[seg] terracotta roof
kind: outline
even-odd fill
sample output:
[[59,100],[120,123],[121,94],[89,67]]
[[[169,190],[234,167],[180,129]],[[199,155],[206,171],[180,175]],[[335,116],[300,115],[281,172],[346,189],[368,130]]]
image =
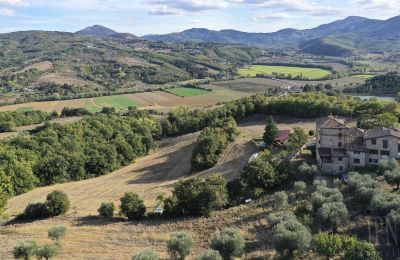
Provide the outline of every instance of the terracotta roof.
[[379,137],[392,136],[399,138],[400,138],[400,130],[398,129],[392,129],[381,127],[383,128],[378,128],[369,130],[365,133],[364,138],[364,139],[379,138]]
[[276,139],[275,137],[275,141],[284,142],[288,141],[290,132],[290,130],[279,130],[279,135]]
[[364,143],[364,133],[365,133],[363,129],[361,129],[354,127],[355,128],[350,128],[347,133],[347,140],[346,147],[348,150],[357,151],[363,151],[365,150]]
[[346,128],[344,120],[337,118],[336,118],[332,116],[327,116],[329,117],[318,119],[317,121],[317,125],[321,128]]

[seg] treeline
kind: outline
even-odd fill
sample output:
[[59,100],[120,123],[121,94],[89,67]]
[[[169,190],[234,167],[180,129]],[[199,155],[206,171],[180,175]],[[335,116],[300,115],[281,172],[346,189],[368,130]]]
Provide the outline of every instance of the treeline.
[[13,131],[15,127],[30,125],[37,124],[44,122],[50,119],[51,119],[52,115],[48,113],[40,111],[28,111],[24,112],[12,111],[6,111],[4,112],[0,112],[0,132],[6,132]]
[[349,87],[342,90],[347,93],[358,93],[381,94],[395,94],[400,92],[400,77],[399,72],[390,72],[384,75],[377,75],[370,79],[366,80],[365,84],[355,87]]
[[197,171],[208,169],[214,166],[218,161],[221,155],[226,148],[228,144],[234,140],[238,133],[236,125],[236,121],[232,117],[220,120],[213,123],[211,127],[207,127],[203,129],[198,138],[194,148],[191,160],[192,170]]
[[78,122],[66,125],[45,125],[39,132],[32,136],[22,135],[10,140],[5,140],[0,143],[0,193],[8,197],[26,192],[37,186],[85,179],[103,175],[131,162],[136,158],[147,154],[154,145],[153,140],[161,137],[161,128],[158,122],[152,117],[137,112],[125,117],[114,115],[101,114],[85,118]]

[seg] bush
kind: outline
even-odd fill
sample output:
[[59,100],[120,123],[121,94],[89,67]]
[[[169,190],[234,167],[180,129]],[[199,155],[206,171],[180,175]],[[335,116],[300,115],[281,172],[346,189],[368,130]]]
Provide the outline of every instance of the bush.
[[184,232],[175,232],[171,234],[171,238],[167,243],[167,247],[169,255],[174,259],[183,260],[190,254],[193,245],[193,241],[190,235]]
[[275,212],[268,215],[267,218],[268,223],[271,227],[275,227],[279,223],[291,220],[296,220],[296,216],[290,211],[282,211],[278,212]]
[[302,194],[305,191],[307,187],[305,182],[301,181],[296,181],[293,186],[293,191],[298,195]]
[[389,170],[385,171],[384,176],[387,183],[391,185],[396,185],[396,189],[398,190],[400,186],[400,168],[398,167],[392,170]]
[[280,192],[275,192],[272,196],[273,203],[273,207],[275,210],[283,208],[288,206],[288,195],[283,191],[278,191]]
[[347,238],[344,243],[345,253],[343,259],[344,260],[380,260],[382,259],[379,254],[376,250],[373,244],[364,241],[360,241],[355,238],[351,237],[352,238]]
[[244,186],[243,182],[239,179],[233,179],[227,183],[227,190],[228,194],[229,202],[231,205],[238,205],[240,202],[242,198],[244,191]]
[[301,253],[307,251],[310,246],[311,240],[311,235],[308,229],[296,220],[288,220],[280,223],[275,226],[272,239],[273,239],[273,243],[277,252],[281,254],[283,257],[292,258],[296,252]]
[[31,240],[30,240],[19,243],[19,244],[16,245],[13,250],[13,254],[14,258],[19,259],[23,259],[28,260],[32,258],[35,254],[37,249],[37,245],[35,241]]
[[305,162],[303,162],[298,168],[298,170],[304,177],[308,179],[312,179],[317,175],[318,171],[318,169],[316,165],[310,165]]
[[24,211],[24,218],[31,219],[33,219],[31,220],[45,218],[48,216],[48,212],[45,204],[40,202],[38,203],[32,203],[28,204]]
[[202,254],[199,255],[195,257],[195,260],[222,260],[222,258],[219,252],[215,250],[210,250],[212,249],[208,250]]
[[221,231],[217,231],[212,239],[211,244],[211,248],[218,251],[224,260],[229,260],[235,257],[239,257],[243,255],[244,251],[245,240],[237,229],[227,228]]
[[109,219],[113,217],[114,215],[115,207],[114,203],[110,202],[109,203],[105,202],[103,202],[98,210],[99,215],[104,218]]
[[313,208],[315,212],[325,203],[330,202],[342,202],[343,200],[343,196],[339,190],[334,188],[328,188],[324,186],[318,186],[316,191],[312,194],[311,199],[312,197],[311,201]]
[[343,241],[341,236],[336,234],[331,234],[326,232],[322,232],[317,234],[313,237],[312,244],[313,249],[321,255],[326,257],[328,259],[337,255],[342,252],[343,248]]
[[395,159],[393,158],[392,158],[388,160],[381,160],[378,165],[378,171],[380,174],[384,174],[387,171],[392,171],[399,167],[399,165]]
[[69,210],[70,204],[68,197],[64,192],[60,191],[54,191],[47,195],[47,198],[45,204],[48,216],[58,216],[64,214]]
[[42,259],[42,258],[46,259],[50,259],[56,257],[59,249],[57,245],[51,244],[44,244],[46,245],[39,246],[37,250],[36,251],[36,255],[38,259]]
[[125,193],[125,195],[120,199],[121,203],[121,213],[125,215],[130,220],[138,220],[143,219],[144,215],[146,211],[146,208],[144,204],[143,200],[141,200],[137,194],[133,193]]
[[150,249],[146,249],[138,253],[132,257],[132,260],[158,260],[159,258],[155,251],[154,251]]
[[48,237],[53,240],[56,241],[57,244],[59,244],[61,240],[62,239],[66,236],[67,232],[67,228],[64,226],[57,226],[50,228],[48,231]]

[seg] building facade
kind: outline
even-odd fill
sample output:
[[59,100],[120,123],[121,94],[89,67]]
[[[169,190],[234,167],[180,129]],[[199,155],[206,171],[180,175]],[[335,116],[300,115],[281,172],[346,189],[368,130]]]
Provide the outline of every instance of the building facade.
[[338,174],[347,172],[355,167],[364,167],[370,165],[376,165],[382,160],[387,160],[391,158],[400,159],[400,129],[377,128],[366,131],[355,127],[348,127],[343,120],[332,116],[330,116],[316,121],[316,154],[318,165],[322,172]]

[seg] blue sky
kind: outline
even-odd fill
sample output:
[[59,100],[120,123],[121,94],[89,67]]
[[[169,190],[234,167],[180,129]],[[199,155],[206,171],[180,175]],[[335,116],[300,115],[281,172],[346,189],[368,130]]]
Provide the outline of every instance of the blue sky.
[[251,32],[270,32],[285,28],[305,29],[354,15],[362,16],[379,19],[384,19],[394,16],[400,15],[400,0],[0,0],[0,32],[6,32],[26,30],[53,30],[73,32],[94,24],[100,24],[122,32],[128,32],[139,35],[176,32],[195,27],[219,30],[224,29],[234,29]]

